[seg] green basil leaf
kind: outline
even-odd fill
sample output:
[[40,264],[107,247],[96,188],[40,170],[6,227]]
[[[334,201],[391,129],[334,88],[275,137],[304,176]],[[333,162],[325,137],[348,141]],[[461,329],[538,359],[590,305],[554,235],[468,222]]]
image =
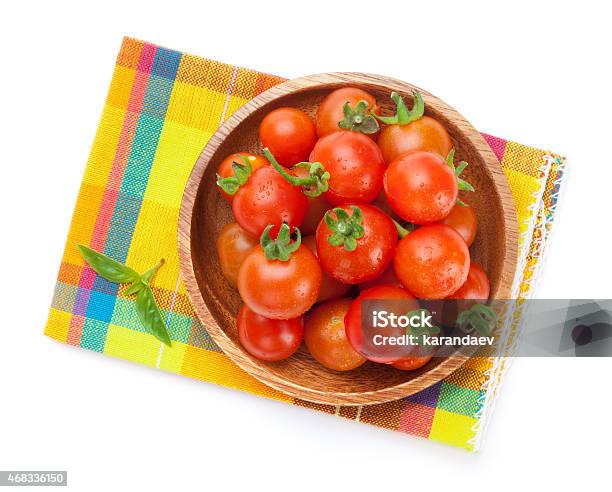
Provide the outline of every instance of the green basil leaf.
[[140,280],[140,275],[130,268],[105,255],[98,252],[79,243],[77,247],[85,260],[96,273],[107,280],[117,283],[132,283]]
[[162,316],[151,289],[149,286],[146,286],[137,293],[135,306],[139,317],[146,330],[156,337],[159,340],[169,346],[171,346],[171,342],[164,322]]
[[125,295],[131,295],[136,294],[142,289],[146,286],[142,281],[139,281],[134,283],[130,286],[128,288],[125,292]]
[[153,277],[160,267],[164,265],[165,261],[163,257],[159,262],[141,275],[141,280],[143,284],[148,285]]

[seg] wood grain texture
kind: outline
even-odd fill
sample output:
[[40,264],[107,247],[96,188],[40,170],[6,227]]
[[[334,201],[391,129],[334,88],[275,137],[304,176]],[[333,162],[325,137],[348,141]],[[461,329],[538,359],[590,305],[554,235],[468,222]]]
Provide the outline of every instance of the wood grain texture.
[[[449,375],[464,363],[468,356],[459,353],[447,358],[436,358],[417,371],[399,371],[388,366],[368,362],[356,370],[344,373],[328,370],[316,362],[303,347],[288,360],[272,363],[255,359],[242,348],[237,338],[236,317],[241,302],[238,293],[223,278],[216,253],[215,240],[222,226],[233,220],[230,207],[215,188],[215,173],[222,159],[232,152],[245,151],[262,152],[257,132],[260,121],[272,109],[283,106],[297,107],[314,116],[318,103],[331,91],[342,86],[356,86],[374,94],[385,113],[394,110],[388,94],[393,90],[407,97],[415,87],[404,82],[380,76],[360,73],[329,73],[309,76],[283,83],[268,90],[242,106],[214,134],[200,155],[190,176],[181,205],[178,236],[181,271],[189,296],[204,326],[221,349],[245,371],[269,386],[294,397],[318,403],[337,405],[357,405],[381,403],[401,398],[425,389]],[[472,256],[487,272],[491,281],[491,296],[500,299],[509,298],[516,267],[518,232],[514,202],[503,171],[495,156],[478,131],[450,106],[422,89],[417,89],[422,93],[426,107],[426,114],[438,120],[448,129],[456,150],[456,158],[471,163],[462,176],[474,185],[478,192],[462,195],[474,207],[479,221],[479,231],[471,250]]]

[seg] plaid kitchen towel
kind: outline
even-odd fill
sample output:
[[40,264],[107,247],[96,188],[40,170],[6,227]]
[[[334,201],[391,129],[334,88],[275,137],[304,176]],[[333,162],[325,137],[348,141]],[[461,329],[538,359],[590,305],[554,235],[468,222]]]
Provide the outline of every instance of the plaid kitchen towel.
[[[203,147],[222,122],[248,100],[284,79],[190,55],[125,37],[118,56],[106,102],[85,171],[62,260],[45,334],[59,341],[191,377],[401,432],[474,450],[478,449],[499,385],[507,365],[505,358],[474,358],[442,382],[418,394],[391,403],[359,407],[339,407],[311,404],[275,391],[242,371],[218,348],[196,316],[180,278],[177,245],[177,226],[180,203],[188,176]],[[560,156],[485,134],[486,139],[502,164],[515,200],[520,226],[520,261],[513,292],[518,299],[527,298],[533,289],[554,219],[565,163]],[[144,331],[137,317],[133,299],[125,295],[125,288],[101,279],[85,264],[75,244],[84,243],[142,272],[163,257],[167,262],[155,276],[152,287],[166,321],[173,347],[169,348]],[[508,347],[515,333],[508,330]]]

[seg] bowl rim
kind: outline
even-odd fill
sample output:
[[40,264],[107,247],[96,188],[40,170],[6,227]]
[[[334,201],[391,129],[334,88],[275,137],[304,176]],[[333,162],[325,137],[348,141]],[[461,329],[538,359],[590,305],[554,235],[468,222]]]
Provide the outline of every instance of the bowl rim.
[[[509,299],[517,266],[518,242],[518,225],[514,201],[503,170],[497,158],[482,136],[460,113],[440,99],[421,88],[400,80],[375,74],[355,72],[330,72],[310,75],[286,81],[274,86],[249,100],[228,118],[211,137],[198,157],[187,181],[181,203],[178,224],[178,249],[181,274],[189,297],[201,322],[224,353],[242,369],[266,385],[292,397],[320,404],[337,405],[355,405],[378,404],[399,399],[421,391],[445,378],[463,365],[470,356],[460,352],[446,358],[432,369],[406,382],[372,391],[348,392],[333,392],[317,390],[284,380],[269,372],[267,368],[232,341],[216,321],[209,310],[199,288],[192,259],[191,236],[194,205],[209,161],[225,139],[240,123],[254,112],[278,99],[294,93],[316,89],[331,90],[344,86],[373,87],[380,90],[394,90],[402,94],[408,94],[415,90],[420,91],[426,106],[430,105],[457,126],[481,156],[501,202],[504,225],[503,263],[499,282],[495,291],[491,293],[491,298]],[[193,196],[188,190],[195,190]]]

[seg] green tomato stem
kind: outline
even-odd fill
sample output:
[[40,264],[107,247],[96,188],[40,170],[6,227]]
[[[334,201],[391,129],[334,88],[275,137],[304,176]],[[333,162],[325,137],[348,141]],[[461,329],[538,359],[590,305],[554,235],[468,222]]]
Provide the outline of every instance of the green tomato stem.
[[343,106],[343,110],[344,118],[338,123],[338,127],[345,130],[361,132],[365,134],[372,134],[377,132],[380,127],[375,117],[369,112],[368,103],[364,100],[360,100],[353,109],[347,101]]
[[408,109],[402,97],[395,91],[391,93],[391,99],[396,103],[396,115],[388,117],[373,115],[381,122],[390,125],[406,125],[421,118],[424,114],[424,110],[425,108],[423,99],[419,91],[413,89],[412,93],[414,102],[411,110]]
[[[449,152],[449,153],[446,159],[446,163],[452,171],[456,178],[459,191],[467,191],[474,192],[475,190],[473,186],[469,183],[460,177],[460,175],[465,169],[469,164],[465,161],[461,161],[458,166],[455,167],[454,160],[455,153],[455,149],[453,147]],[[457,198],[457,203],[462,206],[467,206],[461,199]]]
[[412,232],[412,231],[404,227],[396,221],[392,219],[398,233],[399,238],[402,239]]
[[246,183],[252,173],[252,167],[248,157],[242,155],[241,157],[245,165],[234,162],[232,164],[233,176],[226,177],[224,178],[217,174],[217,180],[216,184],[228,195],[232,195],[236,194],[240,187]]
[[[361,238],[365,233],[362,223],[363,219],[362,209],[352,204],[351,209],[353,214],[349,215],[345,210],[339,207],[335,208],[331,211],[327,211],[324,217],[325,223],[332,233],[326,238],[330,244],[337,247],[342,246],[348,251],[354,251],[357,246],[357,239]],[[333,211],[335,218],[330,214]]]
[[264,252],[267,259],[271,260],[288,261],[293,253],[301,246],[301,233],[299,229],[295,227],[296,237],[295,241],[291,242],[291,229],[289,225],[283,222],[276,239],[272,239],[270,235],[270,231],[274,225],[268,225],[263,232],[260,238],[260,244]]
[[328,190],[329,186],[328,181],[330,177],[330,173],[326,171],[324,167],[321,163],[317,162],[312,163],[308,162],[300,162],[293,167],[302,167],[308,169],[310,175],[303,178],[290,174],[287,169],[280,165],[268,148],[264,148],[263,153],[270,163],[281,175],[285,180],[294,186],[301,187],[305,195],[311,197],[316,197]]

